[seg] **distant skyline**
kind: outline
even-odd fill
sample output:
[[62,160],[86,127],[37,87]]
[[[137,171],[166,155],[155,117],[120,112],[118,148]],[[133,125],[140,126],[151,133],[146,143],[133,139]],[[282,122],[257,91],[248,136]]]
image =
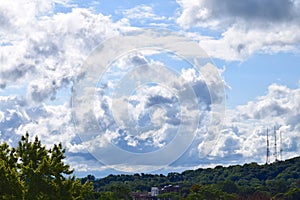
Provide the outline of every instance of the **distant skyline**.
[[[193,143],[185,150],[180,158],[166,166],[156,166],[160,172],[174,171],[219,165],[242,164],[246,162],[264,163],[266,159],[266,129],[276,126],[283,136],[283,159],[300,155],[300,27],[300,0],[246,0],[242,1],[186,0],[147,1],[143,0],[116,1],[104,0],[95,1],[67,0],[17,0],[13,1],[3,0],[0,5],[0,141],[15,145],[21,135],[27,131],[33,135],[38,135],[46,145],[61,142],[67,149],[67,161],[76,171],[79,176],[91,173],[102,177],[110,173],[121,173],[114,170],[121,167],[103,165],[91,153],[91,146],[104,145],[109,142],[124,150],[134,153],[154,152],[164,148],[175,138],[178,131],[184,123],[183,110],[192,114],[195,110],[201,114]],[[224,122],[216,140],[208,155],[203,156],[203,152],[208,148],[203,138],[208,138],[207,130],[213,105],[211,98],[219,85],[210,85],[183,60],[177,59],[174,55],[160,54],[154,51],[131,52],[116,59],[94,87],[95,91],[94,114],[101,125],[97,125],[105,140],[101,140],[102,136],[86,142],[75,127],[72,103],[72,89],[77,79],[87,73],[84,68],[91,52],[102,43],[113,36],[121,35],[133,30],[143,30],[149,28],[164,28],[189,38],[206,52],[219,71],[225,91],[225,102]],[[142,81],[152,74],[155,80],[168,79],[170,86],[187,89],[189,84],[196,91],[195,98],[199,104],[197,108],[182,107],[180,99],[172,90],[155,83],[147,83],[126,94],[123,87],[118,88],[125,79]],[[176,68],[176,73],[158,73],[151,71],[146,73],[147,68]],[[134,171],[134,162],[122,162],[123,171]],[[125,109],[117,107],[114,103],[130,108],[125,118],[131,123],[124,121]],[[270,146],[274,145],[273,135],[270,134]],[[87,117],[86,125],[95,126]],[[120,116],[113,115],[116,109]],[[128,104],[124,105],[124,95]],[[116,91],[125,94],[115,94]]]

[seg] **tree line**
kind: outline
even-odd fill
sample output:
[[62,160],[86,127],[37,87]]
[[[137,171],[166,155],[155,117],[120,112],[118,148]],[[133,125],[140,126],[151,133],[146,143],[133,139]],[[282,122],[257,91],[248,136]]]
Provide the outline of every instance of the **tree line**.
[[110,175],[101,179],[96,179],[91,175],[82,179],[82,183],[89,180],[93,183],[96,191],[102,193],[111,192],[111,188],[122,187],[123,191],[142,192],[150,191],[152,187],[162,188],[167,185],[180,185],[180,192],[163,193],[159,195],[160,199],[173,199],[171,200],[184,199],[190,200],[199,199],[229,199],[248,200],[252,199],[267,200],[271,199],[284,200],[300,200],[300,157],[296,157],[285,161],[280,161],[269,164],[259,165],[255,162],[242,165],[236,165],[227,167],[217,166],[214,168],[192,170],[188,170],[181,173],[171,172],[166,175],[160,174],[142,174],[122,175]]

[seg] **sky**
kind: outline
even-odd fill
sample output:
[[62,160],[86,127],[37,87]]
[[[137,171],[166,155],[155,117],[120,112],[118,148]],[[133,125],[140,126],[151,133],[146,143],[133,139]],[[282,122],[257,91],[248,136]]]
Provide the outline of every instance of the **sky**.
[[300,155],[300,2],[296,0],[246,0],[242,1],[224,0],[175,0],[155,1],[136,0],[120,1],[102,0],[97,1],[65,0],[1,0],[0,8],[0,141],[15,146],[22,135],[28,131],[32,139],[36,134],[47,147],[60,142],[66,147],[66,160],[74,169],[77,176],[92,174],[101,177],[109,174],[142,172],[163,173],[191,169],[256,162],[262,164],[266,162],[267,129],[270,141],[271,162],[275,161],[274,132],[278,140],[277,158],[283,160]]

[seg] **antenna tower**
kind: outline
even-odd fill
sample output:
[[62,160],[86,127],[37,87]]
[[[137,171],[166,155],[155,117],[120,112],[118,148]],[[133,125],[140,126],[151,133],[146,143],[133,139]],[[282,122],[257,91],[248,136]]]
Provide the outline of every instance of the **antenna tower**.
[[268,127],[267,129],[267,150],[266,154],[267,152],[266,159],[266,164],[269,164],[270,162],[270,153],[269,144],[269,140]]
[[282,142],[282,133],[280,130],[280,159],[282,162],[282,155],[283,151]]
[[276,132],[276,128],[274,125],[274,137],[275,141],[274,146],[274,152],[275,162],[277,162],[278,161],[277,156],[277,143]]

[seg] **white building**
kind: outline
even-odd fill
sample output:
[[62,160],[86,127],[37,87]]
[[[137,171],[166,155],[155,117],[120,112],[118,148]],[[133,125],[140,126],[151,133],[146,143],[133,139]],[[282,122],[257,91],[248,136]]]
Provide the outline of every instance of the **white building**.
[[158,187],[151,187],[151,196],[155,196],[155,197],[159,195],[159,191]]

